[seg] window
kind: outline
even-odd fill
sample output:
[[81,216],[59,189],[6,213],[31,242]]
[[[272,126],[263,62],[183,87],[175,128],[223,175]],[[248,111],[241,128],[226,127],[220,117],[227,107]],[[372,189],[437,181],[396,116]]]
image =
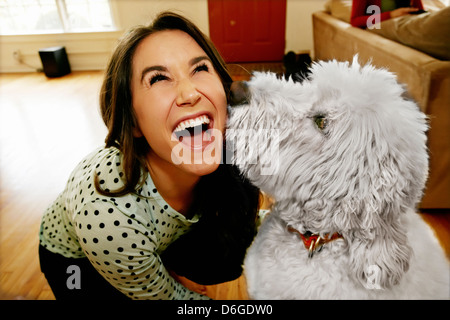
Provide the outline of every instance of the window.
[[110,31],[115,30],[110,7],[109,0],[0,0],[0,34],[5,35],[30,34],[76,32]]

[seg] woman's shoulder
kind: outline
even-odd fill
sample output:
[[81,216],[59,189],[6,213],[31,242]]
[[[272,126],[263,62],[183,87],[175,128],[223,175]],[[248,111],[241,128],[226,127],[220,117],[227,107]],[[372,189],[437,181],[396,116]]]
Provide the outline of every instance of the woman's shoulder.
[[115,147],[111,147],[107,148],[101,148],[92,156],[91,161],[91,168],[93,168],[93,172],[90,174],[95,174],[98,178],[99,183],[101,188],[105,190],[107,189],[111,190],[120,189],[123,185],[123,177],[124,175],[122,161],[123,163],[123,157],[121,151]]
[[96,179],[103,190],[114,190],[119,189],[124,185],[123,180],[123,175],[122,154],[118,148],[114,147],[103,147],[95,150],[82,159],[72,172],[67,183],[65,192],[73,196],[74,197],[80,195],[84,195],[84,202],[90,198],[97,197],[100,195],[96,189],[95,184]]
[[109,161],[117,160],[122,158],[122,154],[120,150],[116,147],[112,146],[113,147],[100,147],[94,150],[81,160],[78,167],[85,167],[95,165],[96,168],[107,166]]

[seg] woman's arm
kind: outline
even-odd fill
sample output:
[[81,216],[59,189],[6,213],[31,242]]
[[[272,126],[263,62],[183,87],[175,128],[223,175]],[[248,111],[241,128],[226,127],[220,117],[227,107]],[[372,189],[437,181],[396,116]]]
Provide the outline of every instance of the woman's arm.
[[[351,21],[351,25],[355,27],[365,28],[367,27],[368,19],[370,18],[376,21],[382,21],[386,20],[390,18],[390,12],[385,12],[378,14],[373,14],[366,12],[367,8],[371,3],[368,1],[358,1],[352,1]],[[380,6],[378,6],[380,9],[381,12]]]
[[411,7],[412,7],[416,8],[420,10],[424,10],[424,7],[421,0],[413,0],[412,3]]
[[366,28],[368,23],[369,17],[373,21],[377,21],[381,22],[391,18],[394,18],[408,14],[411,12],[419,10],[424,10],[421,0],[415,0],[411,1],[411,7],[406,8],[400,8],[390,11],[383,12],[379,14],[376,14],[366,11],[369,5],[376,5],[381,9],[381,1],[379,1],[375,4],[374,1],[354,1],[352,2],[351,25],[355,27]]
[[77,234],[82,248],[91,263],[102,276],[112,285],[130,298],[137,299],[162,299],[166,300],[201,299],[209,299],[207,297],[187,289],[173,278],[163,264],[157,251],[157,245],[159,236],[153,226],[144,224],[132,215],[123,213],[112,201],[105,201],[99,200],[87,203],[75,218]]

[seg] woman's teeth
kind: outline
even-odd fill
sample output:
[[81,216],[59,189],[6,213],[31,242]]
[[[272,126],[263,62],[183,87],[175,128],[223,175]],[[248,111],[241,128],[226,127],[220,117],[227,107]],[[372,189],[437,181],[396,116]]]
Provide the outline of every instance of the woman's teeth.
[[178,125],[175,129],[174,132],[175,133],[185,130],[189,128],[193,128],[204,124],[209,124],[210,122],[210,120],[207,115],[203,115],[196,118],[183,121],[180,123]]

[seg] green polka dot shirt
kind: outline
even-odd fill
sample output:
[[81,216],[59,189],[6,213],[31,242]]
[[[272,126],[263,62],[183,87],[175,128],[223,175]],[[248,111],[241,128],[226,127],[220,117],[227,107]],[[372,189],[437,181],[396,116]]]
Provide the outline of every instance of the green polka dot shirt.
[[74,170],[69,179],[65,189],[47,209],[42,220],[40,232],[40,244],[52,252],[57,253],[69,258],[87,258],[96,269],[106,280],[123,293],[134,299],[206,299],[206,297],[188,290],[169,275],[161,261],[160,254],[174,241],[189,230],[191,225],[197,222],[199,217],[195,216],[191,219],[186,219],[183,215],[171,208],[161,196],[148,175],[144,185],[136,194],[130,194],[120,197],[107,197],[98,193],[94,185],[94,176],[98,175],[101,189],[117,190],[123,186],[122,155],[116,147],[98,149],[85,158]]

